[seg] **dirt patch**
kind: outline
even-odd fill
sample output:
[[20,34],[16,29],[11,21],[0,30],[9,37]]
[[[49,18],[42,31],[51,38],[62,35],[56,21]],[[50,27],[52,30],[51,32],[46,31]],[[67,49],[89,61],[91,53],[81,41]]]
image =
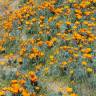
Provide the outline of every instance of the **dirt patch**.
[[47,86],[48,91],[52,91],[56,93],[62,92],[60,93],[64,94],[68,94],[66,92],[66,89],[67,85],[65,84],[62,83],[64,82],[55,81],[57,82],[49,82],[48,84],[48,88]]
[[13,0],[15,1],[11,0],[0,0],[0,15],[4,16],[4,15],[8,14],[18,8],[18,3],[19,5],[20,0]]

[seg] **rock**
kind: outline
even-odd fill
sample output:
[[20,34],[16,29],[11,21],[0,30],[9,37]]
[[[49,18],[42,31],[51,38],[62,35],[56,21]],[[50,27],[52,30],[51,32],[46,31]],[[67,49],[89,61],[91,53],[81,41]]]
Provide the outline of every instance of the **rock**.
[[3,79],[9,79],[7,80],[14,78],[15,76],[15,74],[17,70],[18,69],[13,67],[7,66],[0,66],[0,78]]

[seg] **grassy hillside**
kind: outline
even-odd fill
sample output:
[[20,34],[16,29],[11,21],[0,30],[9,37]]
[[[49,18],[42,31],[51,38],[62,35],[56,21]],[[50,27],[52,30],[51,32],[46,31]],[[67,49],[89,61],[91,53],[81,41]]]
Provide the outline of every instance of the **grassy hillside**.
[[0,96],[96,96],[96,39],[96,0],[0,0]]

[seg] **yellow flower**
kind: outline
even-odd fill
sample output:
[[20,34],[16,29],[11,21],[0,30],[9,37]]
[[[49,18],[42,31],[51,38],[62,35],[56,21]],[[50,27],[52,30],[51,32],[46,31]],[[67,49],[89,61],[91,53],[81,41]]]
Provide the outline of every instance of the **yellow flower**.
[[66,22],[67,25],[71,25],[71,22],[69,21]]
[[34,18],[33,17],[32,22],[36,22],[36,18]]
[[4,28],[7,29],[11,29],[12,27],[12,22],[10,21],[5,21],[4,24]]
[[74,90],[70,87],[67,87],[66,90],[68,93],[72,93],[73,91]]
[[87,72],[92,73],[93,71],[93,69],[91,68],[87,68]]
[[76,14],[76,17],[79,19],[83,18],[82,17],[82,15],[80,14]]
[[62,61],[62,65],[65,65],[63,66],[67,65],[67,63],[65,60],[63,63]]
[[46,18],[44,16],[40,16],[40,19],[43,20]]
[[26,21],[26,25],[30,25],[30,21]]
[[7,63],[3,61],[1,63],[0,61],[0,65],[5,65]]
[[83,58],[86,58],[91,59],[92,57],[92,55],[90,54],[83,54]]
[[40,87],[38,86],[35,87],[36,90],[40,90]]
[[75,93],[71,93],[73,94],[70,94],[70,96],[79,96]]
[[90,48],[85,48],[87,49],[83,49],[82,52],[87,53],[91,52],[93,50]]
[[5,93],[2,91],[0,91],[0,96],[4,96]]
[[70,74],[73,74],[75,72],[72,70],[70,70]]
[[71,28],[76,29],[77,29],[77,26],[74,26]]
[[47,66],[44,70],[46,74],[47,72],[48,74],[49,69]]
[[28,74],[33,76],[34,74],[35,76],[35,72],[34,71],[30,71]]
[[49,58],[52,60],[54,59],[54,56],[52,55],[51,54]]
[[78,54],[73,54],[75,58],[78,58]]
[[86,61],[82,61],[82,65],[86,66],[87,64],[87,62]]
[[23,61],[24,60],[20,57],[18,58],[18,62],[21,64]]
[[64,89],[60,87],[59,89],[58,87],[59,92],[63,92],[64,90]]
[[32,52],[29,56],[30,59],[32,59],[36,57],[37,56],[33,53]]
[[23,96],[30,96],[30,94],[26,91],[28,90],[23,90],[22,95]]
[[15,84],[19,81],[16,80],[12,80],[11,83],[13,84]]

